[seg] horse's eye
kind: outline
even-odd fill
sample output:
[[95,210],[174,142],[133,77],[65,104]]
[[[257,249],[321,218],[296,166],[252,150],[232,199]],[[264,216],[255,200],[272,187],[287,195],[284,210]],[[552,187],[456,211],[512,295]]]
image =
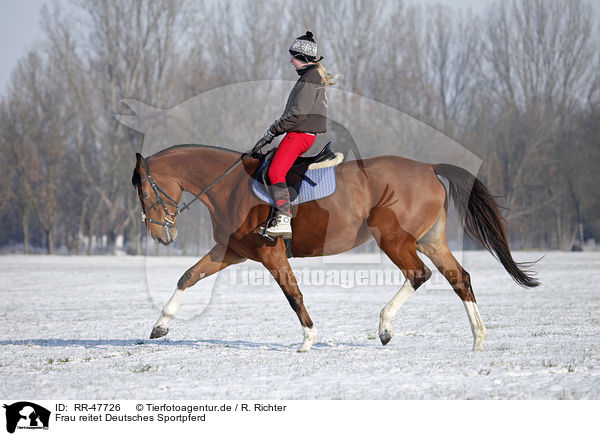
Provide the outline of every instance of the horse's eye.
[[149,195],[149,193],[148,192],[144,192],[142,196],[143,199],[146,199]]

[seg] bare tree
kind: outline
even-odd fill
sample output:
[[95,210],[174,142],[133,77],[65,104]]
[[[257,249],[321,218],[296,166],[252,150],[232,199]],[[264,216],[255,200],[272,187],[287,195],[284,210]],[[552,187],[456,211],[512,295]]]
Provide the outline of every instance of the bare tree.
[[[64,16],[59,9],[43,10],[43,24],[51,44],[50,49],[63,78],[69,85],[68,95],[71,106],[77,109],[79,123],[74,132],[74,141],[82,157],[79,162],[81,172],[95,177],[88,183],[90,189],[85,192],[82,214],[90,234],[100,232],[108,236],[108,250],[112,251],[117,235],[123,235],[135,218],[135,199],[128,182],[133,153],[132,142],[128,140],[124,127],[113,119],[113,114],[123,111],[119,101],[124,98],[134,98],[159,106],[173,102],[174,89],[177,85],[178,65],[183,34],[189,29],[190,20],[186,10],[188,3],[182,0],[149,3],[138,1],[110,1],[98,3],[76,2],[78,13],[77,22],[83,25],[77,34],[77,27],[72,26],[73,18]],[[102,204],[101,208],[88,208],[88,204]],[[140,232],[139,226],[134,226],[133,231]]]
[[38,163],[26,138],[27,128],[26,120],[29,113],[29,106],[22,101],[15,100],[11,101],[7,99],[3,104],[2,111],[2,140],[0,144],[2,148],[2,157],[3,167],[8,170],[5,174],[6,185],[2,184],[6,192],[2,197],[2,209],[12,209],[12,216],[19,216],[23,236],[24,252],[29,255],[31,219],[35,214],[35,201],[33,187],[37,184],[39,176],[37,169]]
[[[98,239],[107,240],[106,252],[112,252],[117,239],[124,235],[130,252],[141,253],[143,227],[138,218],[139,204],[129,181],[135,151],[141,151],[143,136],[120,125],[112,116],[130,110],[119,103],[128,97],[162,108],[178,104],[203,91],[248,80],[297,78],[288,63],[287,43],[307,30],[314,32],[328,70],[343,74],[338,88],[375,99],[420,119],[454,137],[486,159],[481,174],[494,192],[505,196],[513,232],[522,244],[568,248],[588,237],[600,237],[594,176],[597,164],[597,128],[600,81],[600,40],[590,5],[583,0],[496,0],[483,16],[463,14],[445,7],[425,7],[398,1],[351,0],[340,2],[265,0],[204,1],[168,0],[161,2],[114,0],[95,2],[74,0],[68,10],[58,3],[44,9],[41,18],[47,41],[22,59],[12,79],[9,91],[0,103],[0,211],[20,231],[27,251],[31,240],[44,240],[50,252],[56,243],[78,253],[85,240],[88,254]],[[393,138],[376,138],[378,132],[392,131],[402,139],[414,139],[403,122],[371,118],[373,143],[365,145],[372,153],[395,153],[398,149]],[[256,117],[232,120],[235,111],[225,111],[207,128],[219,129],[221,123],[237,122],[241,147],[251,140],[248,134],[268,127],[254,125]],[[199,235],[183,247],[187,254],[207,242],[208,216],[199,213],[178,223]],[[258,98],[231,96],[231,105],[247,114],[270,112],[272,107],[257,107]],[[370,117],[369,106],[349,100],[341,108],[354,116]],[[348,139],[342,126],[329,125],[340,144]]]
[[[513,217],[526,216],[529,222],[541,219],[545,226],[553,226],[557,246],[568,249],[573,243],[576,226],[573,202],[567,201],[570,174],[566,169],[560,138],[567,124],[593,91],[589,87],[598,72],[592,70],[589,60],[593,58],[591,11],[589,6],[578,0],[569,1],[557,0],[550,1],[524,0],[511,3],[499,2],[489,9],[486,20],[487,33],[485,58],[489,66],[484,69],[487,84],[494,96],[488,100],[496,117],[491,120],[498,135],[489,144],[488,155],[503,166],[504,180],[503,191],[507,193],[507,205],[514,210]],[[556,217],[553,225],[544,217]],[[549,183],[547,174],[554,174]]]

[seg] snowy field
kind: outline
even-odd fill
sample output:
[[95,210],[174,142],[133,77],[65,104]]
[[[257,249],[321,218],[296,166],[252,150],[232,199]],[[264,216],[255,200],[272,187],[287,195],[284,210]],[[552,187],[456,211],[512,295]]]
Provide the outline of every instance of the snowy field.
[[[458,256],[472,277],[473,287],[489,334],[485,352],[471,352],[472,336],[461,300],[437,277],[416,292],[397,315],[395,338],[384,348],[377,337],[379,311],[399,288],[392,264],[376,255],[349,254],[325,259],[293,259],[292,264],[300,274],[305,303],[319,333],[319,340],[310,353],[296,353],[302,338],[300,324],[278,287],[262,273],[260,265],[249,261],[191,288],[167,337],[155,341],[147,338],[163,304],[174,290],[178,277],[197,260],[193,258],[3,256],[0,276],[0,398],[59,399],[600,399],[600,253],[547,253],[536,267],[543,286],[529,291],[516,286],[492,256],[484,252],[466,252]],[[515,253],[516,260],[535,260],[544,253]]]

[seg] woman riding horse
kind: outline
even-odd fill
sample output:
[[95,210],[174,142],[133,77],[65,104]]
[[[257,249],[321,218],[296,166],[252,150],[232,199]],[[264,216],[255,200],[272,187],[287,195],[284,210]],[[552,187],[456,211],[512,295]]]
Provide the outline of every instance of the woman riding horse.
[[317,133],[326,132],[327,101],[324,87],[335,84],[337,76],[327,73],[321,65],[322,56],[317,59],[317,46],[310,31],[295,39],[289,48],[290,60],[300,77],[291,92],[282,116],[269,127],[259,142],[263,145],[270,143],[276,136],[287,133],[279,145],[270,165],[268,175],[271,185],[270,189],[277,211],[276,217],[265,230],[271,236],[282,236],[290,239],[292,234],[291,221],[292,216],[289,192],[286,183],[286,176],[295,159],[311,148],[315,141]]
[[[394,336],[393,322],[401,307],[412,294],[431,277],[431,271],[418,255],[417,250],[427,256],[446,279],[464,304],[473,335],[473,349],[482,350],[487,334],[474,294],[469,274],[452,254],[447,244],[446,231],[449,201],[453,201],[458,209],[465,232],[494,254],[515,281],[526,288],[540,285],[528,269],[531,264],[514,262],[499,205],[481,181],[464,169],[448,164],[427,164],[396,156],[379,156],[373,158],[342,163],[335,169],[337,187],[334,193],[318,201],[310,201],[297,206],[292,250],[294,257],[321,257],[349,251],[373,239],[405,276],[405,282],[379,314],[379,339],[385,346]],[[146,158],[137,153],[132,182],[137,189],[144,223],[156,241],[168,245],[177,238],[176,218],[190,203],[179,209],[178,204],[184,191],[190,192],[209,208],[215,245],[204,257],[183,274],[152,330],[151,339],[165,336],[187,289],[199,281],[228,267],[250,259],[262,263],[273,276],[299,319],[305,337],[299,351],[308,351],[317,340],[317,331],[305,306],[303,297],[288,259],[285,243],[281,239],[267,240],[258,231],[269,215],[270,206],[255,199],[250,192],[250,174],[254,174],[261,163],[257,160],[244,160],[245,153],[200,145],[176,145]],[[257,146],[268,144],[277,135],[287,133],[276,152],[269,173],[278,214],[277,223],[268,229],[271,236],[291,235],[291,210],[285,175],[296,158],[314,143],[314,134],[324,132],[326,110],[325,87],[336,78],[321,69],[312,33],[307,34],[295,40],[290,49],[292,61],[301,76],[291,93],[284,114],[268,130]]]

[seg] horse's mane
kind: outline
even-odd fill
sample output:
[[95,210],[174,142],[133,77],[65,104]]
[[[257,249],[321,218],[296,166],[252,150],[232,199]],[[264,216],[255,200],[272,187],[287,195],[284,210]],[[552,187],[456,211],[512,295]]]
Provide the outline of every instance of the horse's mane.
[[[205,149],[209,149],[227,152],[235,154],[240,154],[240,152],[222,147],[208,145],[196,144],[188,143],[190,144],[179,144],[171,146],[165,149],[159,151],[145,158],[147,160],[155,158],[172,151],[177,149],[189,147],[190,148]],[[141,177],[136,165],[134,169],[132,177],[132,183],[135,188],[141,183]]]
[[229,152],[231,153],[240,154],[240,152],[230,149],[222,147],[208,145],[198,144],[194,144],[190,143],[188,144],[179,144],[171,146],[165,149],[161,150],[146,158],[147,159],[151,159],[159,156],[165,153],[172,151],[176,149],[188,147],[195,148],[201,148],[210,149]]

